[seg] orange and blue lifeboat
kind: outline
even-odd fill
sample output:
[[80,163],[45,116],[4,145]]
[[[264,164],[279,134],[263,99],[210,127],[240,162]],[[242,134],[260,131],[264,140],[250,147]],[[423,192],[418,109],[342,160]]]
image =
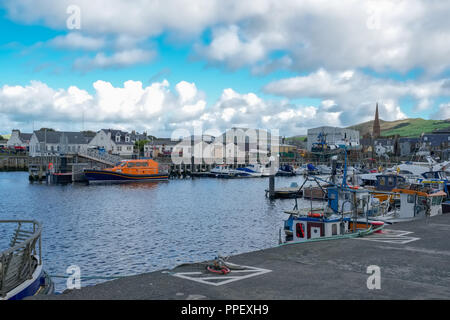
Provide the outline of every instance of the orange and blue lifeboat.
[[159,173],[159,166],[156,161],[149,159],[143,159],[139,160],[126,160],[122,161],[114,167],[101,170],[84,169],[84,173],[89,182],[125,182],[148,181],[153,181],[168,180],[168,173]]

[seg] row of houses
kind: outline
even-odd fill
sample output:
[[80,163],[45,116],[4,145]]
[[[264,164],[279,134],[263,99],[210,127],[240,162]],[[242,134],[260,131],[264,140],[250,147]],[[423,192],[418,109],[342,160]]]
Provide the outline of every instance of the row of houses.
[[[103,129],[97,132],[86,131],[82,132],[71,132],[57,131],[45,128],[31,133],[24,133],[14,129],[8,142],[9,147],[22,147],[27,149],[31,157],[58,154],[65,154],[84,153],[91,148],[95,148],[107,153],[119,156],[123,158],[132,158],[138,155],[151,158],[170,157],[174,154],[183,157],[190,155],[213,163],[215,160],[228,157],[247,162],[251,159],[259,159],[264,156],[270,156],[273,141],[270,132],[260,129],[232,128],[217,137],[209,135],[191,136],[178,139],[164,138],[157,138],[134,132],[126,132],[121,130]],[[289,145],[283,143],[283,139],[277,137],[275,141],[279,149],[279,156],[286,160],[294,161],[298,158],[297,147]],[[143,140],[143,151],[135,144]]]
[[369,152],[373,151],[378,154],[385,154],[403,157],[411,156],[415,155],[420,156],[435,155],[439,156],[442,160],[448,159],[450,144],[450,127],[446,129],[436,130],[431,133],[421,135],[420,137],[389,137],[372,139],[370,138],[363,138],[360,142],[364,152]]
[[13,130],[9,139],[5,145],[9,148],[26,148],[31,157],[58,154],[84,153],[90,148],[102,149],[106,152],[126,158],[132,156],[135,152],[134,146],[136,141],[144,140],[148,139],[146,134],[140,134],[133,132],[129,133],[121,130],[103,129],[97,132],[86,131],[78,132],[56,131],[52,129],[44,129],[46,128],[29,133],[23,133],[18,130]]

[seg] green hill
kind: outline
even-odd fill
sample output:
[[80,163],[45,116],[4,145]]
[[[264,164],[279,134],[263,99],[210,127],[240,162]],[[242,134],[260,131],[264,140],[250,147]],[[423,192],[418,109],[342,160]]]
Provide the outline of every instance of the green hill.
[[[380,120],[381,136],[385,136],[398,135],[402,137],[419,137],[423,133],[430,133],[437,129],[442,129],[450,127],[450,119],[444,120],[427,120],[419,118],[415,118],[413,119],[408,119],[393,121],[388,121]],[[348,128],[358,130],[360,133],[361,137],[368,133],[372,133],[373,124],[373,120],[370,121],[348,127]]]

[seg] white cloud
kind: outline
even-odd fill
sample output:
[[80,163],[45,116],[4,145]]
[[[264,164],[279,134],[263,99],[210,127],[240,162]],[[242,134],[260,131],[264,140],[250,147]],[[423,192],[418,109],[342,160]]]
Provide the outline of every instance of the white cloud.
[[94,58],[85,57],[76,59],[73,65],[75,69],[83,71],[87,71],[95,69],[121,68],[137,64],[148,62],[153,59],[156,55],[156,51],[150,51],[138,49],[131,49],[113,53],[112,55],[106,55],[102,52],[96,54]]
[[214,105],[208,107],[201,91],[192,83],[182,81],[175,85],[174,91],[170,87],[168,81],[155,82],[145,88],[140,81],[126,81],[122,87],[115,87],[109,82],[99,80],[93,83],[94,93],[91,94],[74,86],[64,89],[54,89],[41,82],[35,81],[26,86],[4,86],[0,88],[0,112],[10,125],[14,125],[35,122],[64,130],[83,120],[90,129],[97,130],[103,127],[114,127],[126,129],[146,130],[150,133],[158,135],[170,135],[171,131],[180,128],[191,130],[193,125],[202,125],[204,129],[213,129],[224,130],[236,125],[246,125],[253,128],[279,128],[284,135],[305,133],[307,128],[323,123],[336,124],[338,112],[331,112],[312,106],[295,106],[283,101],[266,101],[253,93],[241,94],[230,88],[224,90],[221,96]]
[[386,79],[374,78],[357,71],[331,72],[321,69],[307,75],[283,79],[272,82],[265,86],[265,92],[291,98],[321,98],[324,111],[341,111],[340,120],[345,125],[355,124],[355,119],[365,121],[373,119],[375,104],[378,100],[380,107],[380,117],[385,120],[395,120],[405,118],[405,114],[400,107],[400,99],[405,98],[412,98],[416,103],[415,111],[421,111],[428,110],[433,104],[433,99],[443,96],[450,96],[450,88],[447,79],[433,80],[397,81]]
[[[106,0],[78,0],[77,4],[81,9],[81,32],[90,35],[117,35],[124,46],[131,39],[144,39],[166,33],[178,41],[193,40],[197,42],[198,54],[213,63],[219,63],[234,68],[246,65],[256,67],[255,72],[267,72],[275,68],[289,68],[296,71],[311,71],[322,67],[328,70],[343,70],[367,67],[379,71],[395,70],[403,72],[416,68],[423,68],[426,73],[438,73],[450,67],[450,18],[450,3],[443,1],[415,0],[343,0],[339,1],[317,0],[268,0],[252,1],[230,0],[199,0],[194,2],[187,0],[147,1]],[[17,0],[4,3],[8,16],[17,21],[28,23],[41,23],[60,30],[66,30],[66,8],[74,2],[70,0],[55,1],[51,0]],[[210,41],[203,41],[202,34],[212,29]],[[285,58],[279,59],[271,57],[272,52],[283,52]]]
[[49,41],[50,45],[58,48],[67,49],[72,49],[93,50],[98,50],[105,46],[105,40],[102,38],[96,38],[83,35],[77,32],[71,32],[66,35],[62,36],[58,36]]
[[[450,95],[450,87],[445,80],[419,83],[415,82],[396,82],[370,78],[358,72],[346,72],[330,73],[320,69],[316,73],[297,79],[286,79],[270,84],[266,90],[291,97],[299,97],[306,96],[320,99],[321,103],[316,106],[308,105],[295,105],[286,100],[266,100],[254,93],[240,93],[231,88],[226,88],[214,104],[208,106],[203,92],[193,83],[180,81],[172,88],[167,80],[152,83],[144,87],[142,82],[129,80],[117,87],[106,81],[98,80],[93,83],[93,94],[74,86],[64,89],[54,89],[42,82],[34,81],[25,86],[4,86],[0,88],[0,120],[9,130],[34,121],[40,123],[39,127],[47,126],[65,130],[84,120],[88,129],[96,130],[105,127],[115,127],[130,130],[145,130],[154,135],[169,136],[174,129],[183,129],[192,130],[194,125],[199,125],[206,129],[217,129],[221,131],[234,126],[245,126],[253,128],[278,129],[282,135],[292,135],[305,134],[307,129],[323,125],[338,126],[346,126],[373,119],[376,98],[383,97],[379,102],[380,116],[383,120],[403,119],[405,115],[399,105],[399,98],[413,96],[418,102],[433,99],[435,95],[443,94]],[[449,104],[442,104],[432,117],[441,119],[449,117]],[[73,129],[80,130],[81,125]]]
[[446,103],[440,104],[438,110],[434,113],[431,116],[432,119],[443,120],[445,120],[450,119],[450,102],[448,103]]

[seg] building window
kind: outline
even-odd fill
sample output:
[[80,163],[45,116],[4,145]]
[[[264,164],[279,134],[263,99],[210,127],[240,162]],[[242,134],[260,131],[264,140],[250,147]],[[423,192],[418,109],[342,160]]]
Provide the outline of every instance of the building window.
[[120,135],[116,135],[116,142],[120,142]]
[[126,135],[128,136],[125,136],[125,142],[130,142],[130,136]]

